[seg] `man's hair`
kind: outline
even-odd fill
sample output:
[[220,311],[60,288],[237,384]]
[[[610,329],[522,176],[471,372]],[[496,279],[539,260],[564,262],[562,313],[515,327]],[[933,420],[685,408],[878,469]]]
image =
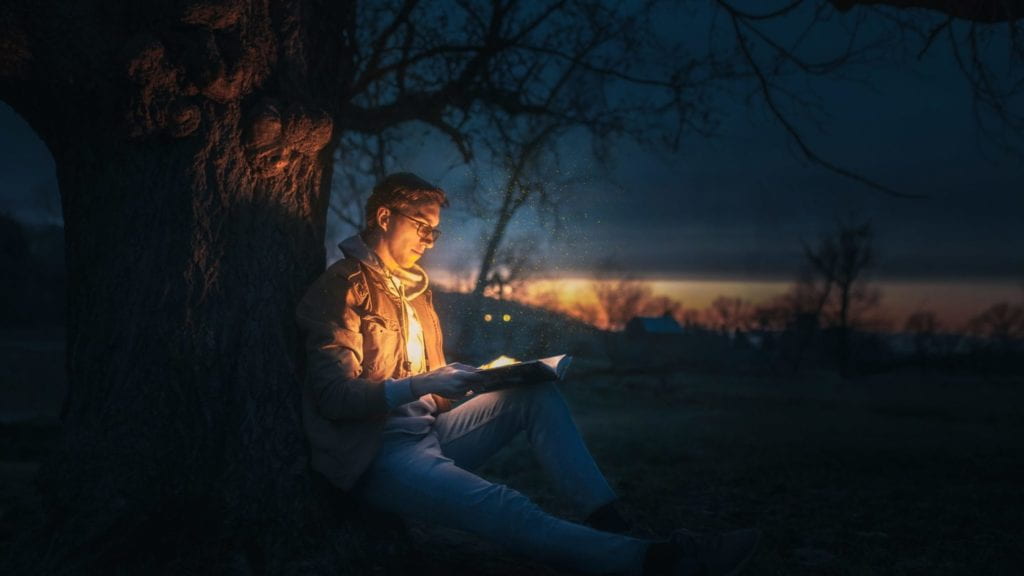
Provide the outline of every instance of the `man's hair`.
[[373,191],[366,204],[365,211],[366,231],[376,227],[376,213],[381,206],[408,209],[414,205],[425,202],[435,202],[446,208],[449,204],[444,191],[439,187],[426,181],[413,173],[405,172],[389,174],[374,187]]

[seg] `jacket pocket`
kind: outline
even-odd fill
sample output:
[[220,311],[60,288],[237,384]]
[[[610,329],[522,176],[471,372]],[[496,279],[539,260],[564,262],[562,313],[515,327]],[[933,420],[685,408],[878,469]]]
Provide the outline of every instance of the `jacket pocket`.
[[401,358],[401,336],[399,323],[393,319],[378,315],[368,314],[362,318],[361,330],[363,337],[363,376],[372,379],[380,379],[391,377]]

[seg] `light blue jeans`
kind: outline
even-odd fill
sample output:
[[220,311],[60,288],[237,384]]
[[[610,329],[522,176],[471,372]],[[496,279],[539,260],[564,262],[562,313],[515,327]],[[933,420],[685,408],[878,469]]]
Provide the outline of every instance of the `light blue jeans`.
[[471,532],[512,551],[556,567],[591,574],[639,574],[649,541],[603,532],[549,515],[516,490],[487,481],[471,472],[523,430],[540,465],[557,490],[583,517],[617,497],[599,470],[581,438],[562,395],[553,384],[541,384],[482,394],[437,417],[430,431],[423,435],[388,435],[360,485],[361,494],[370,504],[398,515]]

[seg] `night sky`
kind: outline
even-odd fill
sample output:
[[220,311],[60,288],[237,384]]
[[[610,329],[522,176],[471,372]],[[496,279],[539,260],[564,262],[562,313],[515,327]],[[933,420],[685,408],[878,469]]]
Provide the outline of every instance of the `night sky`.
[[[652,149],[625,142],[615,146],[614,165],[602,171],[581,154],[573,171],[580,182],[564,189],[563,234],[537,255],[536,270],[549,276],[590,277],[612,262],[618,273],[655,280],[728,280],[736,282],[788,282],[800,265],[801,240],[811,241],[840,219],[872,221],[879,260],[874,276],[882,282],[930,285],[930,296],[904,302],[903,307],[951,305],[948,300],[973,295],[974,301],[963,305],[974,311],[984,303],[1024,295],[1024,151],[1005,152],[983,136],[973,114],[971,90],[953,63],[948,47],[936,46],[923,59],[859,69],[859,81],[815,80],[806,89],[820,97],[826,116],[793,118],[819,154],[902,192],[927,195],[925,199],[897,199],[840,177],[806,161],[757,98],[748,98],[742,87],[715,102],[722,122],[711,139],[691,133],[678,151]],[[0,105],[0,209],[30,223],[51,219],[57,207],[54,168],[46,148],[6,105]],[[400,168],[414,170],[452,191],[453,207],[444,216],[445,238],[426,261],[438,277],[467,273],[467,253],[478,254],[479,224],[459,206],[467,172],[450,168],[456,156],[448,146],[429,143],[405,151]],[[545,237],[534,214],[522,215],[512,235]],[[494,185],[498,176],[482,172],[483,185]],[[944,297],[941,285],[958,286]],[[347,232],[332,225],[335,235]]]

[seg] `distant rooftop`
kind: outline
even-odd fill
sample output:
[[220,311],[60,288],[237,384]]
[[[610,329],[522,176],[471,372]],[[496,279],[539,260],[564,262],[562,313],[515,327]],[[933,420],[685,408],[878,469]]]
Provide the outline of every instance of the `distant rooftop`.
[[635,317],[626,324],[626,331],[632,333],[663,334],[679,334],[683,332],[682,328],[674,318],[670,316],[661,316],[659,317]]

